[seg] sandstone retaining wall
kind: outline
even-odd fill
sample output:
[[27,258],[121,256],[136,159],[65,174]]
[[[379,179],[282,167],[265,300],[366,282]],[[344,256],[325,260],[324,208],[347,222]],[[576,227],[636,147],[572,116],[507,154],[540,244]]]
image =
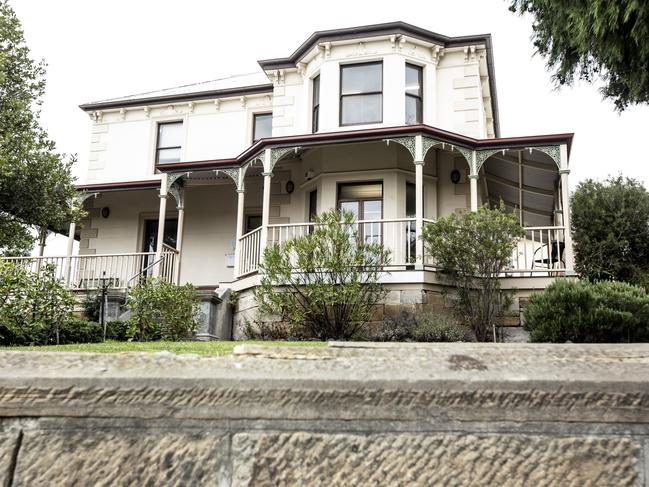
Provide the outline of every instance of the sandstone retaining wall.
[[217,358],[160,354],[92,354],[0,353],[0,483],[13,486],[68,485],[346,485],[502,485],[646,486],[649,461],[649,345],[630,345],[348,344],[338,344],[325,348],[265,348],[243,345],[234,356]]

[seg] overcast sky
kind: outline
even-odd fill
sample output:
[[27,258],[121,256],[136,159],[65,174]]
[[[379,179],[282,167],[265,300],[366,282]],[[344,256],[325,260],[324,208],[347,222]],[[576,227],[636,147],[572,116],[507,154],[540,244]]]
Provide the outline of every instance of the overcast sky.
[[257,1],[139,0],[11,0],[22,23],[32,56],[47,61],[47,91],[41,119],[61,152],[79,154],[79,168],[75,171],[82,183],[88,156],[91,121],[77,106],[82,103],[259,70],[256,60],[290,55],[313,31],[400,20],[449,36],[492,33],[502,137],[567,132],[575,132],[571,161],[571,187],[584,178],[601,178],[620,172],[649,184],[649,153],[639,144],[649,139],[649,106],[633,107],[620,115],[616,113],[611,102],[602,100],[596,86],[581,84],[572,88],[554,89],[542,59],[533,55],[531,20],[508,12],[509,2],[502,0],[353,1],[330,0],[326,2],[294,1]]

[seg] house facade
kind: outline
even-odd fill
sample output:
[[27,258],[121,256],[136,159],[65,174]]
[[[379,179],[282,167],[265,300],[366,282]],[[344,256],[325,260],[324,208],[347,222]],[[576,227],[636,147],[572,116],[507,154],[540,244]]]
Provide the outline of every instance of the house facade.
[[401,22],[316,32],[287,57],[259,61],[260,72],[82,105],[92,121],[91,149],[86,182],[78,188],[89,216],[79,228],[71,227],[70,236],[80,239],[80,254],[57,257],[62,278],[73,288],[93,288],[106,278],[115,290],[125,290],[137,275],[152,273],[181,284],[189,281],[204,291],[208,322],[202,335],[226,337],[227,332],[215,325],[209,306],[218,306],[228,289],[241,293],[234,324],[250,319],[255,304],[248,294],[258,282],[258,265],[265,247],[307,233],[316,214],[335,208],[350,210],[358,219],[361,238],[386,245],[392,251],[392,262],[384,277],[394,304],[427,304],[442,285],[419,237],[423,226],[455,211],[473,211],[482,205],[502,202],[518,216],[527,233],[512,256],[511,267],[502,277],[504,287],[517,288],[520,295],[546,286],[554,277],[572,273],[573,261],[568,205],[569,156],[572,133],[506,138],[500,137],[494,61],[490,35],[447,37]]

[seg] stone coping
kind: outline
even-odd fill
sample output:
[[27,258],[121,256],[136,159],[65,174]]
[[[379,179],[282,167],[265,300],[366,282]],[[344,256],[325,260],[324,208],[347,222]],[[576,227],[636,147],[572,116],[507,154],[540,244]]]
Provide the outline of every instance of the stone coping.
[[27,414],[140,418],[173,417],[188,419],[276,419],[280,418],[362,420],[375,419],[416,420],[445,417],[456,420],[579,421],[649,422],[649,344],[618,345],[462,344],[385,344],[332,342],[328,347],[310,348],[239,345],[232,356],[204,357],[166,353],[123,353],[117,354],[13,352],[0,352],[0,416],[18,416]]

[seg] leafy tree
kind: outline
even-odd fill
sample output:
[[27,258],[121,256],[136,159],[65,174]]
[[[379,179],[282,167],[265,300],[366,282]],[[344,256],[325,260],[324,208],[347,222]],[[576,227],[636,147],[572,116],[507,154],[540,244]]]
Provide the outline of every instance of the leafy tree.
[[649,3],[645,1],[629,0],[602,1],[598,0],[558,1],[554,0],[510,0],[510,10],[521,14],[528,13],[534,17],[533,28],[533,41],[537,52],[546,58],[548,68],[554,71],[554,79],[558,85],[572,84],[575,78],[591,82],[598,77],[606,82],[601,91],[604,96],[613,100],[617,109],[622,111],[630,104],[649,102]]
[[80,209],[75,199],[75,191],[71,170],[74,158],[66,158],[55,151],[55,144],[49,138],[39,122],[40,110],[45,87],[44,77],[45,65],[32,60],[18,19],[6,0],[0,0],[0,254],[11,255],[29,253],[34,242],[32,226],[61,230],[71,221],[79,219]]
[[42,345],[60,342],[60,330],[71,320],[75,299],[71,292],[65,288],[56,275],[56,267],[51,264],[45,265],[40,272],[33,272],[18,264],[0,261],[0,342],[9,345],[18,345],[29,344]]
[[524,328],[530,332],[530,339],[534,342],[633,342],[649,340],[649,296],[643,288],[620,282],[609,282],[605,281],[593,284],[586,281],[560,279],[551,284],[543,293],[534,293],[524,311]]
[[576,260],[576,270],[582,277],[593,281],[608,280],[618,280],[649,286],[649,192],[636,180],[620,177],[608,179],[604,182],[589,180],[581,182],[572,196],[572,227]]
[[501,297],[499,276],[509,263],[518,239],[524,235],[523,230],[515,216],[506,212],[504,208],[490,209],[485,206],[475,212],[455,213],[440,219],[434,224],[425,225],[422,236],[429,254],[456,288],[459,300],[456,311],[463,323],[473,331],[478,341],[488,341],[493,332],[494,339],[498,311],[501,306]]
[[280,316],[298,331],[297,335],[305,335],[322,339],[354,339],[371,317],[372,308],[385,297],[386,292],[379,281],[384,267],[390,263],[390,252],[380,244],[366,243],[360,239],[353,215],[348,212],[329,211],[317,216],[313,231],[307,235],[289,240],[281,245],[276,244],[266,248],[261,266],[261,284],[254,291],[261,312]]

